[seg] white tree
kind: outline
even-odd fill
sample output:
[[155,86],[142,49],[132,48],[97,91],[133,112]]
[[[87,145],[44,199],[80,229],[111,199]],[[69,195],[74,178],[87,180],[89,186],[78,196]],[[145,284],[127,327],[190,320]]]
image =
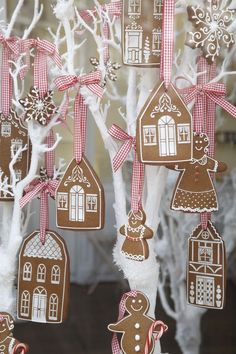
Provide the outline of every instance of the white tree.
[[[183,222],[179,223],[178,217],[168,213],[168,207],[165,203],[160,207],[167,180],[167,171],[164,167],[154,166],[145,166],[145,186],[143,196],[143,206],[147,216],[147,223],[156,233],[161,219],[163,235],[161,240],[157,240],[157,236],[149,242],[150,256],[145,262],[134,262],[121,256],[121,250],[123,239],[119,234],[119,227],[127,222],[127,192],[124,177],[121,169],[112,174],[115,198],[114,209],[116,218],[117,234],[117,240],[114,250],[114,260],[128,280],[131,289],[143,291],[150,299],[150,316],[154,317],[157,289],[159,289],[162,304],[167,313],[177,321],[177,339],[184,354],[198,354],[201,340],[200,329],[200,320],[204,310],[186,306],[185,291],[185,270],[186,238],[182,238],[182,234],[187,235],[192,224],[192,219],[185,215],[186,229]],[[52,67],[51,73],[52,77],[69,74],[78,76],[85,72],[84,65],[78,66],[75,60],[80,52],[84,56],[84,46],[87,36],[92,36],[97,49],[98,59],[98,67],[107,83],[105,93],[106,100],[102,101],[95,96],[85,87],[81,87],[81,92],[95,121],[109,155],[111,163],[119,147],[108,133],[108,116],[111,111],[111,102],[117,102],[123,107],[119,109],[120,119],[125,121],[127,133],[135,137],[136,125],[136,118],[158,78],[158,69],[125,68],[126,88],[125,96],[119,90],[119,86],[109,81],[107,67],[104,61],[104,44],[108,44],[112,52],[112,58],[121,57],[120,40],[120,22],[115,16],[111,16],[105,7],[101,6],[98,1],[94,0],[94,9],[86,13],[86,18],[76,7],[73,0],[57,0],[54,10],[54,14],[58,20],[58,27],[55,33],[49,30],[53,40],[62,55],[63,63],[62,71]],[[3,219],[1,237],[0,257],[1,261],[0,278],[0,308],[13,313],[14,305],[14,283],[17,254],[25,230],[22,224],[22,214],[19,208],[19,201],[23,193],[24,187],[36,177],[40,155],[49,149],[42,143],[50,130],[56,123],[56,115],[46,128],[42,128],[32,123],[28,124],[30,138],[32,143],[32,160],[28,176],[20,182],[12,186],[15,197],[13,211],[5,202],[3,206]],[[200,73],[196,74],[196,59],[200,52],[184,47],[176,55],[175,67],[177,76],[181,75],[185,77],[195,86]],[[178,0],[176,4],[176,12],[179,19],[185,18],[182,30],[176,33],[176,39],[180,40],[183,33],[187,31],[189,26],[186,20],[186,5],[199,3],[199,1],[186,1]],[[223,61],[222,68],[214,82],[224,79],[234,72],[229,71],[230,62],[236,54],[233,47]],[[28,36],[40,16],[39,2],[35,0],[35,14],[31,25],[25,32],[24,36]],[[170,277],[171,296],[174,301],[174,309],[169,306],[164,289],[166,281]],[[20,0],[17,5],[6,34],[10,35],[14,23],[24,2]],[[109,38],[104,38],[104,20],[109,29]],[[12,178],[14,182],[14,173],[13,168],[16,156],[11,163]],[[78,40],[77,33],[84,33],[85,39]],[[162,352],[158,342],[155,350],[155,354]],[[15,86],[15,102],[18,101],[16,86],[17,80],[14,80]],[[0,187],[4,189],[9,188],[3,180]],[[9,228],[11,217],[16,222]],[[58,144],[60,137],[58,135],[54,148]],[[236,29],[234,20],[231,29]],[[161,276],[159,280],[159,270],[161,264]],[[130,153],[129,161],[133,161]],[[18,64],[16,71],[20,69]],[[159,260],[155,259],[158,254]],[[66,45],[66,50],[62,52]]]

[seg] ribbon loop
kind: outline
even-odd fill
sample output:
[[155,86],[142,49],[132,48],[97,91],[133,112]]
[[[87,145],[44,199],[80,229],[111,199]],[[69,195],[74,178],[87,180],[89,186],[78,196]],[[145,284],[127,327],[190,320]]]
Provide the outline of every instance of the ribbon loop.
[[122,166],[132,148],[134,148],[135,154],[134,152],[133,170],[132,174],[131,195],[131,208],[134,212],[138,212],[142,207],[142,195],[144,179],[144,165],[138,161],[136,150],[136,142],[135,137],[130,136],[117,125],[113,124],[111,128],[107,132],[114,138],[120,141],[124,141],[123,145],[122,145],[113,159],[113,168],[115,172]]
[[[101,80],[101,71],[96,71],[88,74],[84,74],[79,76],[73,75],[66,75],[60,76],[54,81],[59,91],[63,91],[75,86],[77,84],[79,85],[76,97],[74,103],[74,155],[77,163],[79,164],[81,160],[84,153],[85,147],[86,133],[87,111],[87,106],[83,97],[80,92],[80,88],[85,86],[94,94],[101,98],[103,94],[103,88],[99,85]],[[67,112],[69,103],[69,98],[67,94],[67,98],[64,107],[62,107],[62,112]]]

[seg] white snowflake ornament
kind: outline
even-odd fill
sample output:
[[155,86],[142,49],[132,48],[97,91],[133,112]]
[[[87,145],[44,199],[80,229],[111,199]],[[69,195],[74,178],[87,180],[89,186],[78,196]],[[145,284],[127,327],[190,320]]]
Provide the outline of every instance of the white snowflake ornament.
[[189,6],[187,7],[189,19],[192,23],[196,31],[192,31],[187,34],[186,44],[192,48],[200,48],[202,51],[204,56],[207,60],[211,65],[220,54],[220,50],[224,47],[228,48],[234,44],[235,42],[233,35],[229,30],[229,25],[233,22],[236,10],[234,9],[230,9],[227,7],[222,7],[220,1],[208,0],[208,6],[205,8],[201,8],[201,6]]

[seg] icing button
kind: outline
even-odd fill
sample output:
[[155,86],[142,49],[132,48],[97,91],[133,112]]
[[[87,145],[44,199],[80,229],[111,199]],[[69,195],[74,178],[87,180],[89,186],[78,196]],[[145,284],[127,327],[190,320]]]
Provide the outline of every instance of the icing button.
[[196,178],[194,180],[196,184],[199,180],[200,179]]
[[195,167],[195,170],[199,170],[199,166],[197,164]]
[[140,324],[139,323],[135,323],[135,328],[138,329],[140,328]]
[[140,340],[140,335],[135,335],[135,340],[138,341]]
[[140,346],[138,345],[136,346],[135,347],[135,352],[139,352],[140,350]]

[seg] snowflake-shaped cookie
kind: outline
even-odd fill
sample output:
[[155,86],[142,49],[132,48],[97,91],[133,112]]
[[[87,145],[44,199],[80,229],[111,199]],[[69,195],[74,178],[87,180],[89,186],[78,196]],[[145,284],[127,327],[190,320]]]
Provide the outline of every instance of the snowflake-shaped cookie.
[[[111,80],[111,81],[115,81],[118,79],[117,75],[115,71],[116,71],[121,68],[121,66],[120,64],[116,62],[112,63],[109,59],[105,65],[106,72],[105,73],[102,85],[103,87],[106,86],[107,80],[107,78]],[[90,63],[94,66],[95,70],[98,70],[100,64],[98,59],[94,57],[91,57],[90,59]]]
[[19,101],[24,108],[26,112],[25,115],[25,120],[27,121],[34,120],[44,126],[48,123],[51,117],[56,111],[56,107],[52,99],[53,93],[52,91],[48,91],[43,97],[41,97],[39,91],[36,87],[32,87],[29,93],[24,99],[20,99]]
[[227,7],[222,8],[219,1],[208,0],[209,4],[205,10],[199,6],[188,6],[188,13],[189,19],[193,24],[195,31],[189,32],[186,40],[186,44],[193,48],[201,48],[204,56],[207,60],[209,64],[212,64],[219,55],[221,47],[226,47],[228,48],[235,43],[233,33],[229,32],[228,26],[233,22],[236,9],[230,9]]

